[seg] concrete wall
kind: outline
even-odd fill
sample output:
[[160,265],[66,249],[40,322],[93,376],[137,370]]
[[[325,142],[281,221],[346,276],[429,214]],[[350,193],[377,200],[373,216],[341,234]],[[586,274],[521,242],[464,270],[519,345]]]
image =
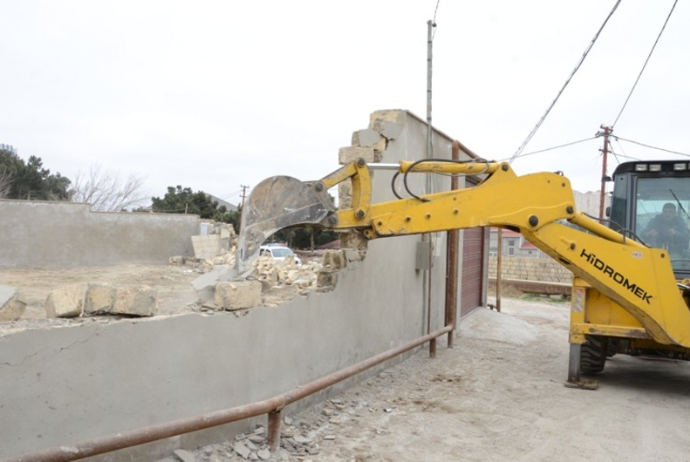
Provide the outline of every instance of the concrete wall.
[[199,233],[199,218],[195,215],[91,212],[88,204],[56,202],[0,200],[0,267],[54,267],[132,264],[166,264],[172,255],[193,256],[191,236]]
[[[414,269],[418,236],[371,241],[364,261],[352,261],[337,276],[337,285],[331,293],[314,293],[275,308],[257,307],[240,317],[232,313],[196,314],[106,323],[88,322],[50,330],[33,329],[0,334],[0,459],[37,450],[266,399],[424,335],[427,331],[425,272]],[[392,137],[383,148],[370,152],[384,162],[420,158],[426,147],[425,122],[403,111],[374,113],[370,126],[383,130],[384,124]],[[149,461],[168,456],[173,449],[212,443],[248,428],[248,421],[221,428],[195,433],[91,459],[102,461]],[[431,275],[431,330],[443,327],[445,256],[445,232],[432,237],[439,249],[434,254]],[[366,373],[292,406],[283,411],[288,415],[325,398],[364,378]],[[376,201],[394,197],[389,189],[391,172],[375,172],[374,195]],[[438,132],[434,137],[435,157],[450,157],[451,140]],[[409,183],[419,193],[424,192],[424,174]]]

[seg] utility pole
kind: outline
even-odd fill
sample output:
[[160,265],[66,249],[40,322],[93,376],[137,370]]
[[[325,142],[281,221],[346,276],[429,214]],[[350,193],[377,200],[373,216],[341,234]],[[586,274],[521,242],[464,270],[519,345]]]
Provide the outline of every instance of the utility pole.
[[603,149],[599,149],[602,153],[603,157],[602,168],[601,187],[600,196],[600,202],[599,219],[602,220],[604,219],[604,215],[606,192],[606,184],[609,179],[607,175],[607,158],[609,151],[610,144],[609,137],[613,130],[610,127],[601,125],[600,128],[604,130],[603,134],[604,140],[604,144]]
[[246,195],[246,191],[249,187],[250,186],[242,185],[241,184],[242,191],[242,195],[241,196],[242,200],[241,207],[243,211],[245,203]]
[[[433,52],[433,32],[436,25],[431,19],[427,23],[427,85],[426,98],[427,106],[426,110],[427,132],[427,141],[426,158],[433,158],[433,143],[432,138],[433,134],[432,117],[432,74]],[[428,251],[428,259],[427,263],[428,267],[424,271],[424,278],[422,295],[427,315],[427,333],[431,331],[430,327],[431,323],[431,296],[432,274],[431,272],[433,260],[433,241],[430,234],[426,233],[421,236],[421,241],[425,244]],[[431,358],[436,358],[436,339],[432,339],[429,343],[429,353]],[[428,195],[431,191],[432,184],[430,175],[426,175],[426,187],[425,191]]]

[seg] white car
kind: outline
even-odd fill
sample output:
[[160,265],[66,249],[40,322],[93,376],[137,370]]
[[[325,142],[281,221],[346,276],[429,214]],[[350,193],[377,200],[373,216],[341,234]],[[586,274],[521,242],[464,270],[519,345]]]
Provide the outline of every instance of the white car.
[[288,247],[283,245],[273,244],[269,244],[260,246],[260,256],[269,256],[278,261],[285,261],[285,258],[292,257],[297,265],[301,265],[302,263],[301,259]]

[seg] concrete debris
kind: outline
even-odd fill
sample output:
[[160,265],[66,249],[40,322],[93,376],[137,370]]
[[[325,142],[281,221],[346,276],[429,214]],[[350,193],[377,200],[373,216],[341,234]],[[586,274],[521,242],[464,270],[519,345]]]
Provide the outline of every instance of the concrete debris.
[[181,449],[174,451],[174,455],[182,462],[196,462],[196,456],[191,452]]
[[50,292],[46,299],[45,308],[47,317],[52,318],[58,317],[61,318],[67,318],[78,317],[82,315],[84,308],[85,296],[87,287],[84,285],[75,285],[64,286]]
[[283,417],[280,434],[280,446],[276,454],[270,454],[265,428],[259,424],[254,431],[236,435],[233,440],[200,448],[194,452],[197,462],[232,462],[269,460],[276,461],[317,461],[320,453],[322,444],[333,444],[337,439],[333,426],[356,417],[362,410],[366,411],[368,404],[363,401],[354,400],[345,402],[339,399],[332,399],[312,408],[311,412],[302,414],[303,419],[298,420],[288,416]]
[[235,279],[238,275],[236,270],[232,267],[227,265],[220,265],[214,267],[209,271],[200,276],[192,282],[192,286],[197,292],[202,302],[208,302],[214,300],[215,294],[215,287],[220,282],[226,282]]
[[249,459],[249,458],[252,453],[252,452],[243,442],[239,441],[234,444],[233,448],[236,453],[241,457],[245,459]]
[[22,297],[19,289],[11,286],[0,285],[0,321],[15,321],[20,319],[24,314],[26,307],[26,303]]

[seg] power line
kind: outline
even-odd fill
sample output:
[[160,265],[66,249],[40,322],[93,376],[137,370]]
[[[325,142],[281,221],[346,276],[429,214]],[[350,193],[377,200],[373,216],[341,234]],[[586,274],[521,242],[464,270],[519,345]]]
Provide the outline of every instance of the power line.
[[666,152],[683,156],[688,157],[690,157],[690,154],[670,150],[653,146],[649,145],[639,142],[620,137],[617,136],[616,139],[617,139],[628,142],[648,148]]
[[635,82],[619,113],[611,127],[613,130],[613,128],[619,119],[625,108],[637,85],[651,57],[660,38],[663,33],[670,18],[676,6],[678,0],[675,1],[655,41]]
[[520,146],[510,159],[509,162],[512,163],[521,153],[540,127],[558,100],[565,89],[581,66],[605,26],[617,8],[621,1],[622,0],[617,0],[617,1],[613,8],[588,46],[577,65],[545,113],[541,118],[525,140]]
[[[529,152],[530,153],[521,154],[520,157],[524,157],[541,153],[570,146],[584,142],[592,140],[597,138],[597,136],[588,138],[556,146],[537,151]],[[510,159],[512,161],[514,157]]]
[[239,189],[228,194],[220,197],[218,198],[225,200],[237,195],[239,195],[240,192],[243,192],[243,189]]
[[437,1],[433,17],[432,23],[434,26],[434,28],[431,39],[432,39],[432,41],[435,36],[436,30],[435,24],[436,26],[436,20],[438,9],[439,8],[440,0],[437,0]]

